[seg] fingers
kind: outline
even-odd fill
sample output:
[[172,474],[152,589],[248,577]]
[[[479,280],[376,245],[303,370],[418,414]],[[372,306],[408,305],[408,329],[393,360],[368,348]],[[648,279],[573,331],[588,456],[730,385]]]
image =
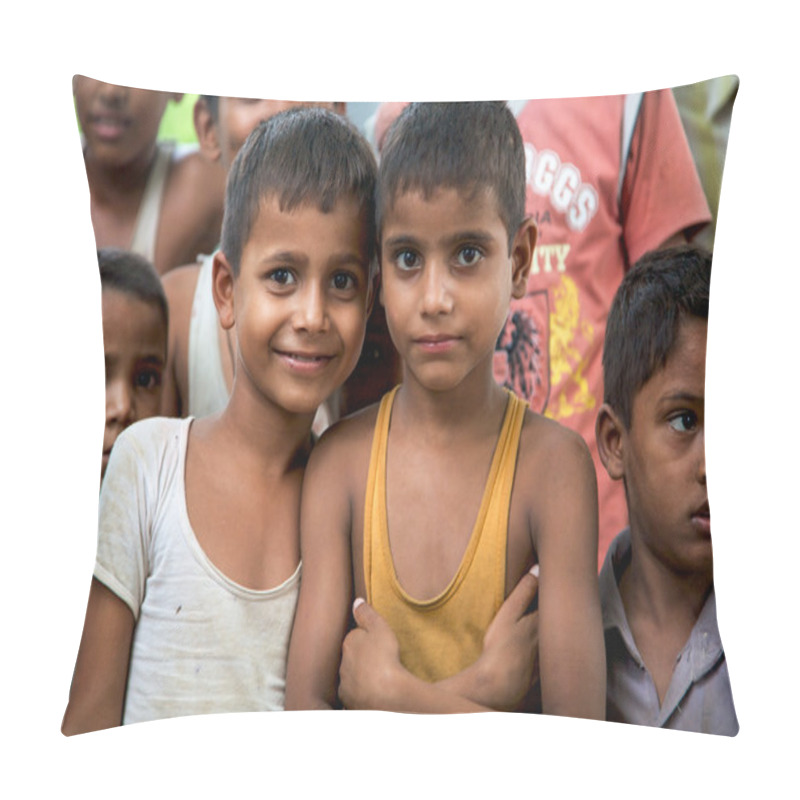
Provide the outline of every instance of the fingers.
[[515,620],[520,619],[526,612],[537,593],[538,589],[538,564],[531,571],[522,576],[522,577],[506,599],[498,614],[506,614]]
[[364,599],[359,597],[353,602],[353,616],[359,628],[369,631],[374,631],[387,624],[372,606],[367,603]]

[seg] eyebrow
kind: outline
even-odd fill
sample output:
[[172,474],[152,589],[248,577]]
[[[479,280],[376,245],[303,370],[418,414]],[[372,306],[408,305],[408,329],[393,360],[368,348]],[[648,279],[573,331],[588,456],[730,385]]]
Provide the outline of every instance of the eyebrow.
[[660,405],[661,404],[676,402],[696,403],[704,403],[704,395],[698,395],[691,392],[683,391],[677,391],[662,396],[659,400]]
[[[486,245],[492,242],[494,238],[491,234],[485,231],[477,230],[463,230],[455,233],[443,239],[442,242],[447,246],[451,246],[462,241],[470,241]],[[400,234],[386,239],[383,244],[384,247],[413,246],[419,246],[419,239],[409,234]]]
[[[283,250],[269,254],[259,262],[259,267],[263,269],[270,269],[277,264],[306,265],[310,259],[303,252]],[[336,266],[355,265],[367,272],[368,266],[358,254],[351,252],[345,251],[330,254],[327,260],[328,264]]]

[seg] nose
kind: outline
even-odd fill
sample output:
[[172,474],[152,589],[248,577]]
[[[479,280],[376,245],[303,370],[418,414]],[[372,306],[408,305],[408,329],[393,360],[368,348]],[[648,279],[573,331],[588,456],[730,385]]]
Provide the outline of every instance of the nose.
[[427,266],[423,275],[422,296],[422,311],[424,315],[433,316],[450,313],[453,309],[453,297],[449,286],[448,275],[446,268],[432,261]]
[[294,317],[294,326],[296,330],[301,330],[313,334],[326,332],[329,324],[328,312],[325,293],[322,287],[315,282],[310,282],[303,291],[297,293],[298,303]]
[[106,424],[125,427],[135,421],[135,407],[131,390],[126,381],[119,379],[106,383]]
[[706,471],[705,450],[704,435],[697,436],[697,447],[699,448],[698,459],[698,481],[704,486],[706,486]]
[[111,107],[118,107],[122,106],[126,103],[129,91],[128,87],[107,83],[103,83],[100,88],[100,97],[105,104]]

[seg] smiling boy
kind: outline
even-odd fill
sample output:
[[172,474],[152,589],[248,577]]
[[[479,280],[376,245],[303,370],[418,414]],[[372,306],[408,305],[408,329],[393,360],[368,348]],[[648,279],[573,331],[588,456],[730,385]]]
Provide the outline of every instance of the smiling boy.
[[254,130],[231,167],[221,248],[214,258],[213,295],[223,328],[237,327],[234,382],[230,400],[222,413],[196,420],[158,418],[137,423],[119,437],[111,456],[101,492],[98,550],[83,633],[62,731],[69,734],[157,718],[204,713],[282,709],[287,650],[299,584],[299,492],[311,441],[311,423],[319,403],[342,384],[357,362],[364,335],[374,254],[373,211],[376,162],[366,142],[346,120],[322,109],[297,109],[274,117]]
[[600,455],[611,478],[624,483],[631,526],[614,539],[605,560],[600,578],[608,666],[607,703],[609,720],[684,730],[732,735],[738,731],[727,666],[717,624],[712,567],[711,531],[704,445],[705,367],[711,255],[699,248],[684,246],[646,254],[623,280],[610,311],[604,348],[605,400],[596,420]]
[[168,101],[179,101],[183,95],[116,85],[77,75],[73,79],[73,91],[77,115],[83,138],[83,153],[90,194],[92,223],[98,249],[111,246],[133,251],[149,260],[160,274],[195,259],[198,253],[209,251],[217,242],[222,216],[225,175],[220,168],[197,153],[177,154],[173,143],[157,141],[159,126]]
[[409,711],[469,711],[523,707],[529,684],[517,691],[480,678],[495,616],[534,563],[540,565],[539,652],[542,709],[547,713],[602,718],[604,714],[604,662],[596,572],[597,522],[595,476],[587,449],[577,435],[526,409],[526,403],[496,384],[493,375],[493,348],[507,316],[510,298],[524,292],[536,239],[536,228],[524,214],[524,151],[515,118],[503,103],[421,103],[407,108],[388,135],[381,159],[378,208],[383,303],[389,330],[403,362],[403,383],[377,404],[333,427],[314,451],[303,492],[301,541],[305,573],[290,650],[286,708],[332,708],[351,600],[366,598],[354,611],[359,627],[345,639],[339,694],[346,707]]

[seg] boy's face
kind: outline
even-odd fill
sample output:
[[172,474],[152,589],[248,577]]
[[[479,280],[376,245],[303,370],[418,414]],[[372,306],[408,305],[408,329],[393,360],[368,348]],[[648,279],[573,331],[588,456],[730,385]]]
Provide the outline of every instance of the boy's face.
[[[229,322],[235,322],[238,345],[237,376],[253,393],[293,414],[313,414],[318,406],[344,382],[356,365],[363,341],[367,317],[368,271],[367,219],[353,198],[340,198],[328,214],[311,204],[302,205],[289,212],[281,211],[276,197],[262,199],[260,210],[243,250],[239,274],[233,280]],[[224,326],[227,312],[224,305],[219,309]]]
[[630,429],[621,433],[624,474],[632,533],[636,540],[660,562],[681,573],[710,572],[712,558],[704,444],[704,398],[707,322],[697,318],[686,318],[681,323],[675,345],[664,367],[649,379],[634,398]]
[[263,121],[282,111],[298,106],[319,106],[334,110],[341,104],[320,102],[320,103],[225,97],[220,97],[218,103],[217,138],[222,166],[228,171],[235,157],[252,131]]
[[455,388],[473,375],[479,381],[491,379],[494,346],[505,322],[511,297],[524,293],[535,237],[535,229],[527,220],[516,235],[509,255],[507,228],[500,218],[493,192],[486,190],[468,198],[456,189],[440,188],[427,200],[421,192],[411,191],[398,195],[384,216],[381,234],[381,296],[391,337],[404,363],[405,373],[433,392]]
[[159,411],[166,352],[167,330],[160,310],[153,304],[145,302],[130,294],[112,289],[102,291],[102,312],[106,383],[106,417],[103,447],[101,478],[105,471],[112,446],[121,432],[135,421],[157,415]]
[[170,97],[180,97],[166,93],[126,87],[101,82],[82,76],[74,76],[73,89],[79,122],[86,141],[86,145],[93,157],[111,166],[121,166],[130,163],[139,157],[149,157],[149,151],[154,145],[163,113]]

